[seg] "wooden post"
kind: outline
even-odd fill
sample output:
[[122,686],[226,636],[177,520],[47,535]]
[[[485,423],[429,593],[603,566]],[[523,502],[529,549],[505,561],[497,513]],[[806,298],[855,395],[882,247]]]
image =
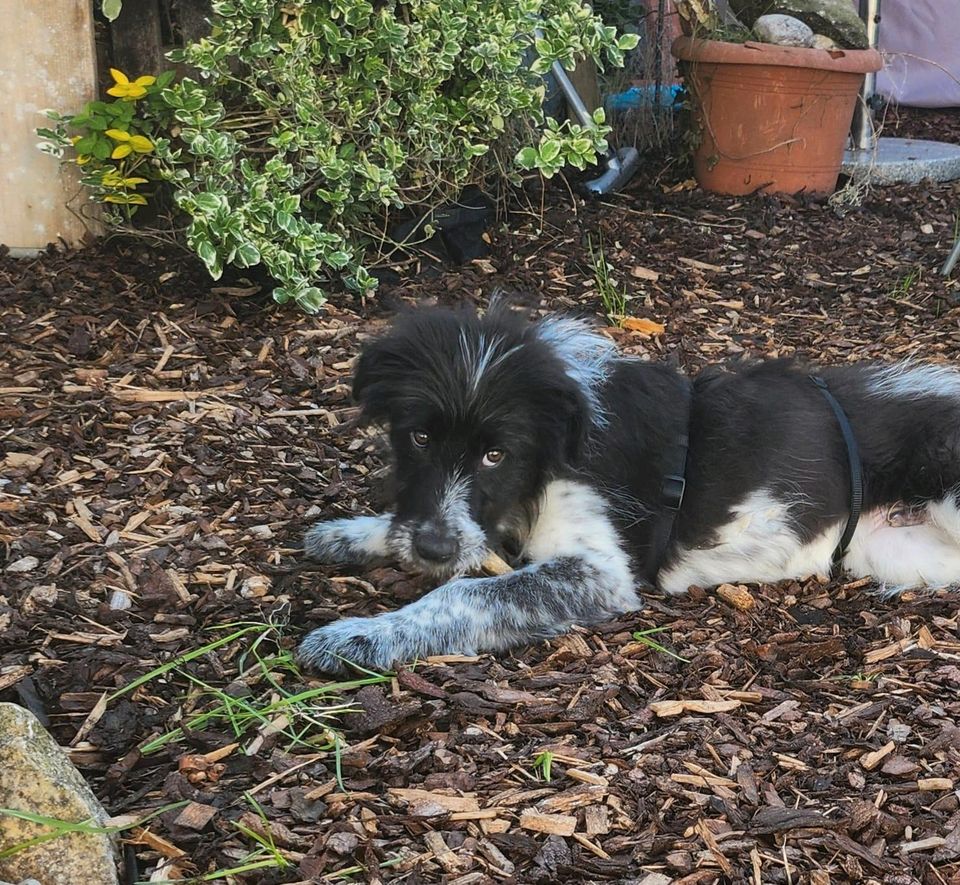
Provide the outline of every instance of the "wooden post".
[[155,75],[171,65],[164,60],[159,0],[123,0],[122,11],[110,27],[113,65],[124,73],[132,80],[141,75]]
[[[569,75],[571,81],[587,108],[591,113],[600,106],[601,100],[596,63],[591,59],[581,59],[576,67]],[[576,113],[568,103],[567,111],[568,117],[575,122],[579,122]],[[591,2],[585,2],[587,6],[592,8]]]
[[0,76],[5,96],[0,105],[0,240],[15,254],[32,254],[58,240],[72,246],[78,245],[86,233],[98,233],[96,206],[90,202],[79,183],[78,170],[39,150],[36,129],[50,124],[42,112],[47,108],[74,114],[97,95],[97,84],[91,0],[0,0],[0,20],[6,24],[0,31]]

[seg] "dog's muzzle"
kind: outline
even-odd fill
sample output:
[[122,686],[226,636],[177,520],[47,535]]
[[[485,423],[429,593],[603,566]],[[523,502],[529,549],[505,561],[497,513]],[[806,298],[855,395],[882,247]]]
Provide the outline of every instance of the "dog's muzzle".
[[456,538],[432,525],[427,525],[417,529],[413,534],[412,543],[414,551],[419,558],[428,563],[435,566],[447,566],[456,560],[460,551],[460,546]]

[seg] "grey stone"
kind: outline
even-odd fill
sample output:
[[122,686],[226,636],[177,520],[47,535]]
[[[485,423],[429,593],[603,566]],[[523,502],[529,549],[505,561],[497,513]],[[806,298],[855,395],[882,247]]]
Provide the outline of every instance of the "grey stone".
[[871,184],[916,183],[927,178],[937,181],[948,181],[960,179],[960,145],[932,141],[885,137],[880,137],[872,150],[846,151],[841,168],[843,174],[859,179],[867,179]]
[[812,28],[793,16],[777,14],[759,16],[753,26],[753,32],[759,41],[784,46],[807,48],[811,46],[814,35]]
[[[92,820],[95,825],[103,825],[108,815],[79,773],[32,713],[14,704],[0,702],[0,806],[60,820],[75,822]],[[34,845],[0,860],[0,880],[19,882],[27,877],[37,878],[45,885],[75,885],[79,883],[118,884],[115,837],[106,834],[66,833],[54,839]],[[0,846],[11,847],[48,833],[49,827],[5,815],[0,817]]]
[[823,34],[814,34],[811,43],[811,48],[827,50],[837,50],[841,49],[840,45],[830,37]]
[[795,17],[806,23],[817,33],[825,35],[836,41],[842,48],[855,49],[868,49],[866,27],[850,0],[731,0],[730,7],[741,20],[752,27],[760,16],[770,14],[783,14]]

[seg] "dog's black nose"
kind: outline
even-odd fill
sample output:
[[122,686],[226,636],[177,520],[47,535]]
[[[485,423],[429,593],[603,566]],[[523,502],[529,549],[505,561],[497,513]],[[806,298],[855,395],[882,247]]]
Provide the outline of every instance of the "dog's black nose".
[[413,539],[413,546],[418,556],[425,560],[435,563],[445,563],[454,558],[458,551],[458,545],[455,539],[429,528],[422,528],[417,531]]

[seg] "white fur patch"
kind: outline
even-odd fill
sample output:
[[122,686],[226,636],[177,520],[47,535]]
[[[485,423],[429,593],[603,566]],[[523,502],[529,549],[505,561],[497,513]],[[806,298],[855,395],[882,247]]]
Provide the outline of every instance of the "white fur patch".
[[741,581],[773,583],[789,579],[829,573],[832,555],[842,533],[843,523],[837,524],[810,542],[804,543],[796,532],[790,514],[790,503],[776,498],[766,489],[749,494],[744,501],[732,508],[733,519],[718,530],[716,542],[708,547],[681,551],[674,565],[658,576],[658,582],[666,593],[681,594],[692,585],[707,587],[723,583]]
[[486,335],[480,332],[479,339],[475,342],[470,341],[463,330],[460,334],[460,347],[471,393],[476,393],[485,373],[500,364],[519,348],[515,347],[506,350],[502,350],[504,342],[502,336],[494,336],[488,339]]
[[922,364],[909,361],[890,366],[876,369],[868,384],[868,392],[878,397],[916,399],[926,397],[943,397],[960,398],[960,371],[948,366]]
[[476,566],[484,557],[487,545],[485,533],[472,517],[470,513],[469,502],[470,484],[468,479],[455,475],[445,487],[441,495],[438,508],[438,517],[442,527],[446,529],[458,540],[460,552],[454,572],[464,572]]
[[845,569],[857,577],[872,576],[889,594],[911,588],[947,586],[960,583],[960,518],[955,499],[951,498],[927,504],[927,521],[920,524],[890,525],[886,517],[886,510],[871,511],[862,517],[843,563]]
[[564,364],[568,375],[578,384],[590,405],[596,421],[601,424],[604,420],[599,409],[599,391],[608,374],[611,363],[618,359],[619,355],[613,342],[597,333],[585,322],[563,317],[542,319],[535,328],[538,337],[551,347]]
[[[830,573],[833,553],[844,529],[845,521],[839,522],[810,542],[802,543],[791,524],[788,502],[779,501],[766,491],[757,491],[733,508],[733,519],[719,530],[716,544],[700,549],[682,550],[676,563],[659,577],[659,585],[670,594],[684,593],[690,585],[708,586],[737,581],[770,583]],[[919,524],[890,525],[888,507],[863,513],[842,564],[851,578],[872,577],[885,591],[893,593],[909,588],[943,586],[960,583],[960,513],[954,496],[926,505],[927,520]]]
[[548,485],[543,494],[539,512],[524,546],[523,555],[535,563],[563,557],[578,557],[602,572],[609,583],[610,597],[623,612],[636,608],[639,604],[629,558],[610,518],[606,501],[592,488],[584,484],[568,480],[555,480]]

